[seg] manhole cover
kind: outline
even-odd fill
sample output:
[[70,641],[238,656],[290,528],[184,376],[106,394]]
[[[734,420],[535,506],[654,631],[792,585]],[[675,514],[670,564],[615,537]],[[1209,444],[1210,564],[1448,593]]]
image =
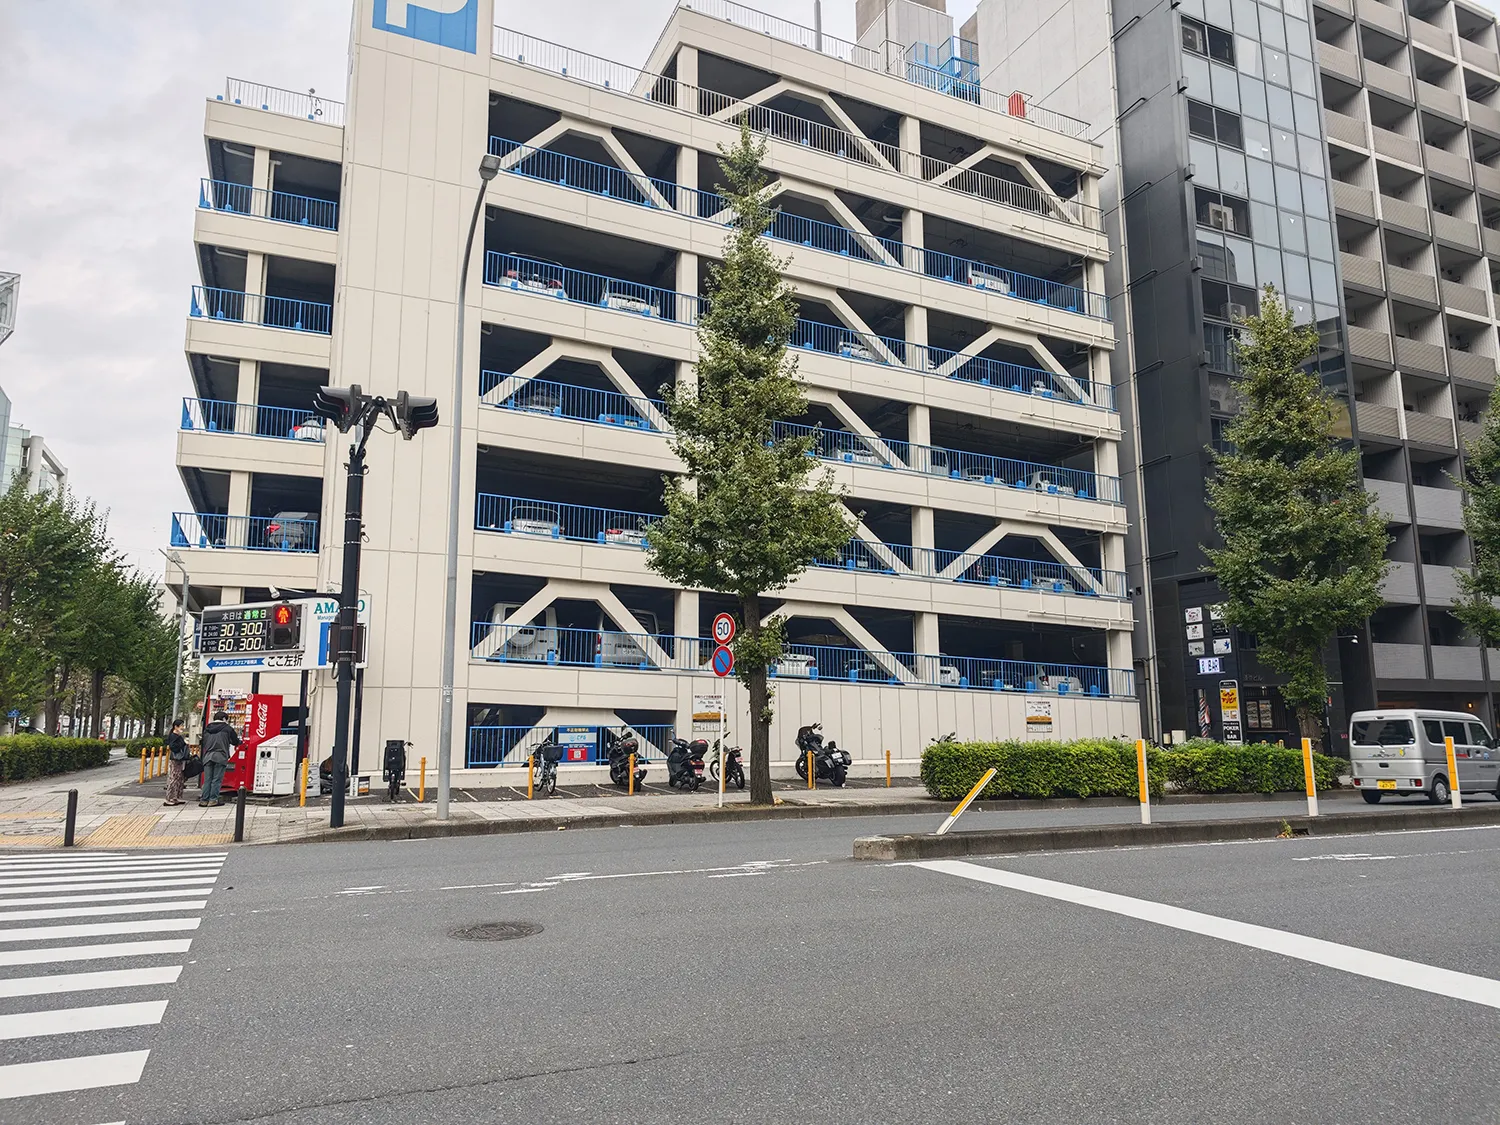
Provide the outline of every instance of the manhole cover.
[[540,924],[529,922],[487,922],[459,928],[450,932],[451,937],[462,940],[475,941],[502,941],[532,936],[542,932],[543,928]]

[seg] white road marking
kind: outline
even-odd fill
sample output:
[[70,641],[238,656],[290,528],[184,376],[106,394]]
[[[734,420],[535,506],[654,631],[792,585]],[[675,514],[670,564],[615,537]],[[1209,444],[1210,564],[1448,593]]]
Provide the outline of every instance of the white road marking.
[[0,1041],[159,1024],[169,1001],[156,1000],[139,1002],[27,1012],[0,1016]]
[[122,959],[161,954],[185,954],[191,946],[191,939],[164,939],[130,942],[102,943],[85,945],[13,950],[0,950],[0,967],[118,958]]
[[111,970],[0,979],[0,997],[16,997],[48,995],[82,991],[174,984],[180,976],[183,965],[145,968]]
[[201,919],[161,919],[55,926],[0,929],[0,943],[24,941],[39,941],[80,937],[108,936],[135,933],[194,930],[198,929]]
[[103,903],[115,901],[137,901],[182,898],[193,898],[207,895],[212,893],[210,888],[187,888],[161,891],[139,891],[119,893],[68,895],[28,898],[0,898],[0,908],[18,906],[31,906],[55,904],[76,904]]
[[195,910],[205,908],[207,899],[192,901],[154,902],[54,908],[0,912],[0,923],[8,923],[13,921],[118,915],[122,914]]
[[37,886],[0,888],[0,893],[11,894],[52,893],[74,891],[111,891],[135,888],[152,888],[212,885],[217,881],[218,874],[199,877],[146,880],[130,880],[96,884],[69,882],[53,883]]
[[222,866],[224,859],[182,856],[178,857],[149,858],[69,862],[65,861],[27,865],[23,867],[7,867],[0,864],[0,877],[9,878],[35,874],[45,874],[60,871],[75,871],[80,873],[107,872],[137,869],[167,869],[188,866]]
[[163,852],[146,853],[118,851],[114,852],[97,852],[89,851],[62,855],[55,853],[44,855],[29,855],[0,858],[0,869],[40,865],[51,865],[63,863],[92,863],[114,861],[131,861],[177,859],[225,859],[228,855],[227,851]]
[[150,1052],[142,1050],[0,1066],[0,1099],[6,1099],[138,1083]]
[[0,877],[0,891],[56,882],[60,879],[82,884],[119,882],[123,879],[142,879],[158,875],[166,878],[217,875],[221,865],[210,865],[196,865],[160,871],[136,870],[116,872],[106,874],[94,873],[90,874],[54,873],[43,875],[31,874],[21,877]]
[[915,862],[912,866],[1125,916],[1290,957],[1357,975],[1495,1008],[1500,1008],[1500,981],[1422,964],[1354,947],[1145,900],[961,861],[939,860]]

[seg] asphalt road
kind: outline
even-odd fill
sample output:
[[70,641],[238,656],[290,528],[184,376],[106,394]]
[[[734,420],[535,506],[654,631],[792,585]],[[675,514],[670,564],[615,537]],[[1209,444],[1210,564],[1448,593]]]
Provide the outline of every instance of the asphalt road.
[[[159,1025],[0,1040],[0,1064],[150,1049],[138,1083],[0,1100],[6,1125],[127,1123],[690,1122],[1491,1122],[1500,1117],[1494,1065],[1500,1018],[1500,925],[1494,892],[1500,828],[990,858],[955,870],[849,861],[851,838],[889,825],[890,818],[609,830],[409,842],[233,849],[216,879],[187,954],[1,969],[0,977],[184,965],[175,984],[0,999],[0,1018],[77,1006],[167,1000]],[[531,922],[542,932],[510,941],[460,941],[452,932],[486,922]],[[29,877],[0,866],[0,910],[14,910],[5,881]],[[1125,896],[1095,901],[1079,887]],[[62,940],[0,946],[49,948]]]

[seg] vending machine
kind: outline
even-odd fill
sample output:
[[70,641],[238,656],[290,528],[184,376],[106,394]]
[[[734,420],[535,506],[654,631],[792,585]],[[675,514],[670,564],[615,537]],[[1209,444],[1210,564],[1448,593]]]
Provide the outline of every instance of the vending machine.
[[230,761],[222,782],[222,793],[231,793],[242,787],[253,792],[258,759],[256,752],[261,743],[280,735],[283,701],[280,695],[252,694],[247,701],[244,726],[241,730],[241,745],[231,750]]

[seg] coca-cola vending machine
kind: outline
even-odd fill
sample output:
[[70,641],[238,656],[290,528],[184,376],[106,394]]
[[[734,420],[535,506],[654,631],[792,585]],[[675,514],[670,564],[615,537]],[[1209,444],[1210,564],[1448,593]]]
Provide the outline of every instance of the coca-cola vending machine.
[[222,785],[222,792],[231,793],[242,786],[248,790],[253,788],[256,759],[256,747],[263,741],[281,734],[283,701],[281,695],[253,694],[249,698],[246,714],[245,728],[241,732],[241,745],[232,750]]

